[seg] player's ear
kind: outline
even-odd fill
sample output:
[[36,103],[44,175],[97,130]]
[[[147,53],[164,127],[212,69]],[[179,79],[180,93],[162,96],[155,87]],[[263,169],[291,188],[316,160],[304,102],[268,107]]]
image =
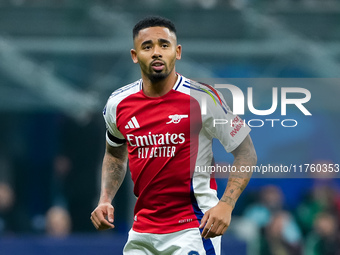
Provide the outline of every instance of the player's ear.
[[132,59],[134,63],[138,63],[138,61],[137,54],[135,49],[131,49],[131,51],[130,51]]
[[181,45],[177,45],[176,48],[176,59],[179,60],[181,59],[182,47]]

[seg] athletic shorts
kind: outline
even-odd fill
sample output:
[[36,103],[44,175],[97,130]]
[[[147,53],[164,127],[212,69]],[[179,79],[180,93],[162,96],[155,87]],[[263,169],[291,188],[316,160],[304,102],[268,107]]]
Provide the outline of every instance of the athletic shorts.
[[140,233],[131,229],[129,232],[129,236],[123,251],[123,255],[220,255],[221,245],[221,236],[213,238],[207,239],[202,238],[200,230],[197,228],[191,228],[180,231],[167,234],[160,234]]

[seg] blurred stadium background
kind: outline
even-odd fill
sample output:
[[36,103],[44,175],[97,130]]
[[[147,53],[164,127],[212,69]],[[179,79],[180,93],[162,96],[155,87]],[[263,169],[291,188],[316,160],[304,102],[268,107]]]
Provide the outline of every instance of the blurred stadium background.
[[[183,47],[183,56],[176,68],[180,74],[193,78],[328,78],[329,85],[311,85],[320,100],[310,102],[313,118],[301,122],[300,128],[290,132],[281,128],[256,129],[252,134],[260,163],[308,163],[323,162],[340,163],[339,130],[340,125],[339,86],[340,64],[340,0],[152,0],[139,1],[133,0],[49,0],[0,0],[0,255],[32,254],[98,254],[102,253],[120,254],[131,224],[134,200],[131,182],[128,175],[115,200],[115,230],[103,233],[96,232],[88,219],[98,200],[101,162],[104,151],[105,129],[101,113],[107,99],[114,89],[140,78],[139,68],[131,62],[129,50],[132,46],[132,27],[141,18],[150,14],[162,15],[173,20],[177,26],[179,42]],[[230,229],[223,239],[223,254],[272,255],[280,254],[334,255],[339,254],[340,185],[336,175],[330,178],[284,179],[253,179],[237,204]],[[225,161],[217,143],[215,147],[217,162]],[[261,91],[261,83],[253,87]],[[258,100],[260,107],[263,103],[261,96]],[[226,180],[219,180],[221,188]]]

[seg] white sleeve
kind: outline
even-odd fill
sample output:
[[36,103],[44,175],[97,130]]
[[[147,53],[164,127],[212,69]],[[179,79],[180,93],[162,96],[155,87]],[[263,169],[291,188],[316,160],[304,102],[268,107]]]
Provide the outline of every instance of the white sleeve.
[[106,125],[107,130],[106,135],[106,140],[108,144],[114,147],[117,147],[123,145],[126,141],[124,137],[118,129],[116,125],[116,114],[117,104],[115,103],[115,99],[114,97],[110,97],[103,111],[103,115]]
[[238,115],[234,115],[226,103],[224,99],[222,93],[218,92],[222,102],[222,106],[219,100],[214,101],[211,97],[207,96],[207,112],[206,116],[202,116],[203,118],[203,127],[213,138],[217,138],[221,143],[224,147],[227,152],[230,152],[236,149],[242,142],[249,133],[251,129],[249,127]]

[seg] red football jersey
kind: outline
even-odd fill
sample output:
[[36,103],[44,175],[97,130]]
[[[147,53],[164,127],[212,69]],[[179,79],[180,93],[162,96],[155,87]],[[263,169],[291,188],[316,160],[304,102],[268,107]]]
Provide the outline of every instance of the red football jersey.
[[104,111],[104,116],[108,130],[107,135],[107,142],[112,146],[119,146],[127,141],[128,149],[129,166],[134,186],[134,193],[137,197],[134,213],[134,220],[133,229],[138,232],[153,233],[169,233],[193,227],[198,227],[203,214],[218,202],[215,183],[211,184],[210,172],[196,171],[197,166],[212,165],[212,138],[217,137],[228,152],[236,148],[243,140],[250,131],[248,126],[242,125],[235,129],[235,125],[214,125],[213,118],[227,118],[230,122],[238,117],[232,114],[221,95],[215,93],[216,101],[209,96],[205,97],[207,109],[201,110],[203,100],[199,97],[208,95],[205,91],[209,90],[213,93],[209,88],[178,75],[178,79],[172,90],[160,97],[148,97],[142,91],[142,79],[116,90],[109,99]]

